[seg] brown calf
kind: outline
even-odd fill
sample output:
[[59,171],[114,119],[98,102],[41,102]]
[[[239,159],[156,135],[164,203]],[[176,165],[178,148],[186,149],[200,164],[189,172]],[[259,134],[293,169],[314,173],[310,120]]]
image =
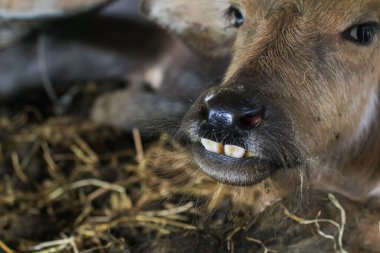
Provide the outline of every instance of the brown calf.
[[[317,189],[339,193],[356,200],[380,199],[380,122],[379,118],[380,42],[378,35],[380,16],[380,2],[375,0],[336,0],[198,0],[194,1],[176,0],[143,0],[142,10],[152,19],[179,36],[188,44],[206,54],[213,56],[230,54],[232,58],[230,66],[221,85],[206,92],[194,104],[183,121],[182,132],[191,145],[193,159],[203,172],[222,183],[240,186],[256,185],[263,182],[275,184],[277,191],[269,199],[274,199],[293,190],[301,185],[311,185]],[[306,177],[311,181],[306,184]],[[296,184],[292,184],[297,177]]]

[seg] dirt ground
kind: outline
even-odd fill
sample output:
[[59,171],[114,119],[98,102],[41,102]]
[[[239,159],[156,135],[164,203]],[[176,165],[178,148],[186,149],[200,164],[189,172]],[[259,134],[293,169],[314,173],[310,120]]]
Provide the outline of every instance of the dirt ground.
[[[379,214],[373,212],[369,206],[359,206],[346,199],[320,193],[310,193],[305,210],[288,211],[289,199],[280,200],[258,216],[250,217],[230,207],[230,199],[226,198],[216,206],[209,207],[217,188],[212,180],[195,180],[187,181],[173,173],[166,173],[179,165],[182,159],[177,151],[182,148],[167,134],[146,137],[140,135],[137,129],[130,133],[117,129],[98,125],[87,119],[88,109],[96,96],[104,92],[103,87],[112,87],[118,85],[97,85],[89,83],[81,87],[81,91],[60,116],[54,114],[49,102],[41,99],[30,102],[9,104],[0,106],[0,252],[37,252],[41,253],[64,252],[267,252],[380,252],[365,240],[368,234],[380,233],[376,219],[380,221]],[[366,228],[363,234],[361,226]]]

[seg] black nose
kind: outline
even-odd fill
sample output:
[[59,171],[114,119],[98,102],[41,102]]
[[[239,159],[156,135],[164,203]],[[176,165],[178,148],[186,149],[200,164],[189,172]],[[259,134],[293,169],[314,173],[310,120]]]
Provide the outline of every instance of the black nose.
[[204,99],[204,106],[208,123],[213,126],[226,129],[251,128],[257,127],[263,122],[265,108],[263,104],[252,96],[252,95],[245,92],[229,90],[225,88],[222,88],[208,95]]

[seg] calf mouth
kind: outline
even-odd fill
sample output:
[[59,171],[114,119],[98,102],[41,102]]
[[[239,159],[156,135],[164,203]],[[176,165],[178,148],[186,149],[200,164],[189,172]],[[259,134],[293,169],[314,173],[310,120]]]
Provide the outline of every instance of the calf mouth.
[[202,171],[219,182],[226,184],[240,186],[245,186],[257,184],[263,181],[280,168],[269,158],[259,154],[253,151],[249,151],[239,146],[219,143],[205,138],[201,138],[200,141],[192,144],[192,151],[194,160]]
[[[282,135],[283,138],[276,138],[277,135],[266,134],[259,130],[252,134],[247,133],[239,137],[233,135],[228,138],[221,138],[219,134],[214,135],[210,134],[206,134],[202,136],[203,131],[193,131],[189,129],[186,139],[192,141],[189,143],[193,160],[199,168],[202,171],[217,181],[225,184],[237,186],[249,186],[258,184],[270,177],[279,170],[289,170],[299,168],[305,164],[305,157],[291,136],[286,137]],[[222,142],[216,140],[226,140]],[[209,136],[217,136],[214,138]]]
[[216,91],[212,90],[215,95],[211,96],[207,93],[196,101],[183,120],[180,130],[180,135],[184,141],[190,141],[193,160],[203,172],[219,182],[226,184],[238,186],[248,186],[260,183],[278,171],[286,169],[299,168],[305,161],[301,146],[297,144],[291,121],[277,104],[265,97],[257,97],[253,100],[244,96],[250,96],[248,92],[233,91],[222,88]]
[[283,123],[284,121],[271,122],[269,118],[258,127],[253,129],[249,128],[229,131],[212,126],[208,123],[194,117],[190,110],[188,117],[185,117],[180,128],[178,137],[191,146],[192,159],[201,171],[217,181],[225,184],[237,186],[248,186],[258,184],[270,177],[279,170],[286,170],[298,168],[305,164],[305,154],[297,143],[289,125]]

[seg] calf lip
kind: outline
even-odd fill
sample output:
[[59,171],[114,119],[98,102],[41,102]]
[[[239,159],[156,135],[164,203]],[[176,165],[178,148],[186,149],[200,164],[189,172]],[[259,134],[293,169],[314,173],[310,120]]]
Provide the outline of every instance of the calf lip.
[[192,147],[192,151],[195,161],[201,170],[208,175],[219,182],[230,185],[239,186],[248,186],[258,184],[266,179],[279,169],[279,168],[268,160],[255,157],[238,159],[212,153],[204,149],[200,143],[193,143]]

